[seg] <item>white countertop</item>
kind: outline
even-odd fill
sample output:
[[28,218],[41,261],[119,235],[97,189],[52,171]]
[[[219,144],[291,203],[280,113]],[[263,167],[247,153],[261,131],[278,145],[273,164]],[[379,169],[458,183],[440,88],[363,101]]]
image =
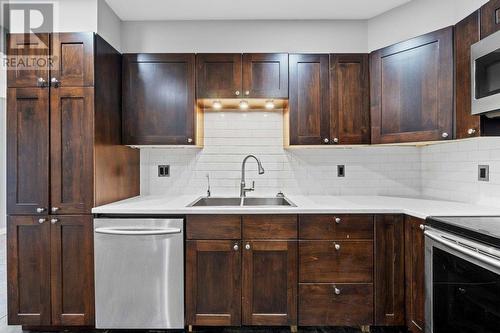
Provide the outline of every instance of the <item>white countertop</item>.
[[111,214],[138,215],[142,214],[163,215],[212,214],[349,214],[363,213],[384,214],[404,214],[424,219],[429,216],[500,216],[500,207],[493,207],[447,201],[396,197],[380,196],[288,196],[286,197],[298,207],[185,207],[200,197],[192,195],[173,196],[140,196],[93,208],[92,213],[97,214]]

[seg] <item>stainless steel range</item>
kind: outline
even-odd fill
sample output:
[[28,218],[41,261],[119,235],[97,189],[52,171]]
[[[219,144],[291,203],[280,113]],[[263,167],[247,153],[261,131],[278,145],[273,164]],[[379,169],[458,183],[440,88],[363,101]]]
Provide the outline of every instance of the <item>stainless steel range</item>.
[[495,333],[500,332],[500,217],[435,217],[427,219],[425,230],[426,309],[426,333]]

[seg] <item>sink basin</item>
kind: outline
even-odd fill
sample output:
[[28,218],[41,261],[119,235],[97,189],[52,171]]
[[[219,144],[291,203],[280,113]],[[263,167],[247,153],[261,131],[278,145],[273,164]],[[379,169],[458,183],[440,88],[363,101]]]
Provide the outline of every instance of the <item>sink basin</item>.
[[244,198],[242,203],[242,199],[238,197],[228,198],[206,197],[202,197],[191,204],[187,207],[243,207],[241,206],[250,207],[259,207],[263,206],[270,207],[295,207],[295,205],[287,199],[282,197],[258,198],[254,197],[250,197]]

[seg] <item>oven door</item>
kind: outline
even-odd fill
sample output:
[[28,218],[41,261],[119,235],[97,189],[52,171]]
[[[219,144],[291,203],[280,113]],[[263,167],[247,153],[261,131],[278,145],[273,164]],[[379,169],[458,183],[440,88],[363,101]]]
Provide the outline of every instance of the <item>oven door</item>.
[[425,232],[426,307],[426,333],[498,333],[500,329],[500,251],[460,237],[431,228],[427,228]]

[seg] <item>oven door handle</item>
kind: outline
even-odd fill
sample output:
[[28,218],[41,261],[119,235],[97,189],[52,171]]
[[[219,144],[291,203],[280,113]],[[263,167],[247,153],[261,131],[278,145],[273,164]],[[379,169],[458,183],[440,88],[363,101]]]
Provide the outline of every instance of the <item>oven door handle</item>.
[[131,229],[121,228],[96,228],[94,233],[113,235],[132,235],[141,236],[158,235],[177,234],[181,233],[181,229],[177,228],[150,229],[130,228]]
[[493,267],[500,269],[500,261],[499,261],[477,252],[466,248],[445,239],[441,237],[436,235],[431,231],[426,230],[424,233],[426,237],[428,237],[434,241],[470,257]]

